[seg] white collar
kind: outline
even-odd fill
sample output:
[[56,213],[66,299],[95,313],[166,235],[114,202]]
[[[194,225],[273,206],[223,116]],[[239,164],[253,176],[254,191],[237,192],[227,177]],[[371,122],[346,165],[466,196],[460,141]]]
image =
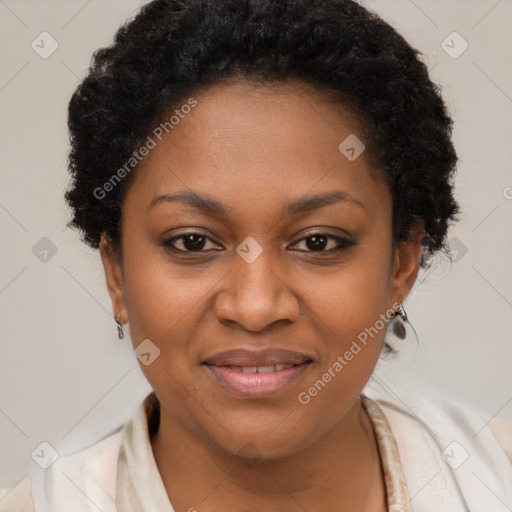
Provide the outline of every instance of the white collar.
[[[482,512],[512,511],[512,468],[506,456],[480,417],[455,403],[445,400],[406,395],[406,391],[401,388],[399,401],[368,385],[364,394],[377,402],[385,414],[396,440],[414,512],[436,512],[440,510]],[[169,500],[154,458],[149,437],[145,406],[143,401],[128,422],[104,438],[79,452],[60,458],[46,470],[32,472],[32,493],[36,512],[97,512],[98,508],[104,512],[174,512]],[[453,442],[459,443],[469,455],[466,461],[456,468],[451,468],[441,452]]]
[[148,431],[148,421],[144,401],[137,409],[133,417],[125,426],[119,456],[117,487],[117,512],[138,512],[142,510],[146,512],[174,512],[166,491],[154,457]]

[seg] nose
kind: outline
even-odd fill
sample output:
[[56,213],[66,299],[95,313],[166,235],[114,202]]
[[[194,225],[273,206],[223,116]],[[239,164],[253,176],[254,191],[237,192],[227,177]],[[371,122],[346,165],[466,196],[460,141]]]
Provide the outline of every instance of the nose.
[[263,253],[254,261],[249,263],[238,257],[234,264],[235,268],[227,274],[223,281],[224,287],[217,295],[214,307],[214,312],[219,321],[227,325],[236,324],[249,331],[256,332],[263,331],[273,324],[279,322],[290,323],[298,320],[300,312],[300,305],[299,300],[289,287],[286,274],[282,267],[272,263],[270,254]]

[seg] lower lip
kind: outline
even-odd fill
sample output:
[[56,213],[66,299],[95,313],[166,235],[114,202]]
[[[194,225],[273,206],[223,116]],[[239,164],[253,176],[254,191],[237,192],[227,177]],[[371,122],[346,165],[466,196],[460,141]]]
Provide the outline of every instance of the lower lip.
[[225,366],[204,365],[209,372],[215,379],[219,383],[237,395],[244,398],[264,398],[273,396],[281,392],[296,382],[307,368],[311,365],[311,362],[306,362],[299,365],[273,372],[265,373],[243,373]]

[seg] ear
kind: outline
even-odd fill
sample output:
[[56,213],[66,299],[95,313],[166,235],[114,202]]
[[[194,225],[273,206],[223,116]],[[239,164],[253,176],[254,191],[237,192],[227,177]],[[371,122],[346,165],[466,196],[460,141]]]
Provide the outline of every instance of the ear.
[[423,226],[420,224],[414,224],[409,233],[409,240],[405,241],[400,241],[394,251],[394,261],[391,278],[391,297],[395,303],[398,299],[403,302],[407,297],[415,282],[419,271],[422,252],[422,239],[425,233]]
[[117,318],[122,324],[128,322],[125,305],[124,296],[124,281],[122,269],[121,257],[113,246],[105,233],[102,233],[99,249],[105,273],[107,287],[111,300],[114,318]]

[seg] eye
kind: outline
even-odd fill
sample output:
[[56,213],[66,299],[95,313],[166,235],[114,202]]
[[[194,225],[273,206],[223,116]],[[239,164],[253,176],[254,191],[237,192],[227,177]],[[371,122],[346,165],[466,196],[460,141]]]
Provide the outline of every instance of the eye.
[[[345,238],[325,233],[313,233],[303,238],[294,244],[294,246],[304,241],[308,250],[299,252],[317,252],[330,253],[340,251],[357,244]],[[331,246],[329,249],[325,250],[329,245],[329,242]]]
[[[204,252],[204,248],[208,241],[214,243],[210,238],[203,234],[195,232],[187,232],[162,241],[163,246],[177,252]],[[176,247],[176,242],[184,248],[184,249]]]
[[[211,239],[202,233],[194,232],[186,232],[163,241],[161,245],[175,252],[188,253],[197,252],[195,253],[208,252],[205,248],[209,242],[217,246],[212,250],[219,250],[217,244]],[[313,252],[330,253],[340,251],[357,244],[345,238],[325,233],[314,233],[302,238],[293,245],[299,244],[304,241],[307,249],[299,252]],[[325,249],[331,245],[329,249]]]

